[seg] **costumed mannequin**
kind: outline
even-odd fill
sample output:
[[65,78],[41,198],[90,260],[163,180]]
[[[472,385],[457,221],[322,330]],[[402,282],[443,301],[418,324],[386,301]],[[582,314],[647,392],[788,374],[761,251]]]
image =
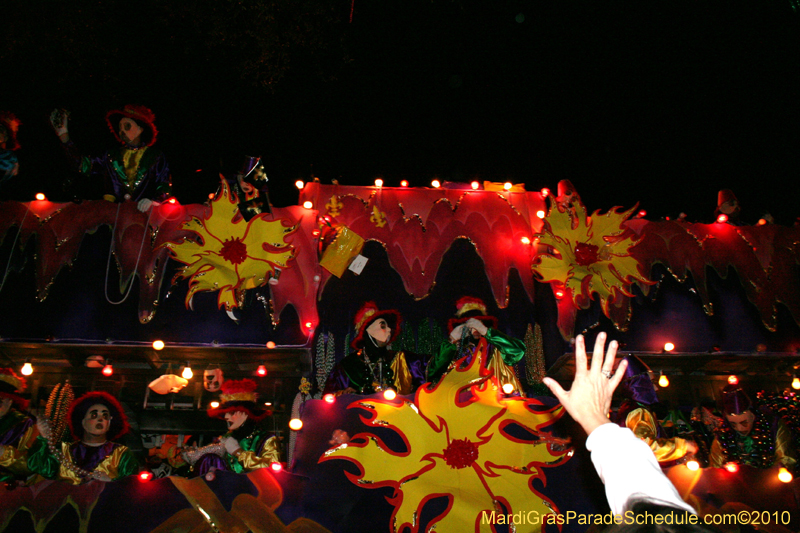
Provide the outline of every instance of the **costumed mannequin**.
[[30,447],[35,441],[38,434],[35,419],[26,413],[28,401],[19,395],[25,388],[25,380],[19,376],[10,368],[0,368],[0,482],[24,481],[31,473],[27,465],[27,454]]
[[656,390],[650,377],[650,368],[636,356],[628,356],[624,358],[627,363],[624,378],[620,385],[619,390],[626,398],[620,407],[617,416],[617,422],[620,426],[629,428],[636,436],[650,446],[656,458],[662,466],[666,465],[683,458],[688,454],[695,454],[698,449],[694,442],[678,437],[666,438],[665,434],[652,410],[652,406],[658,402]]
[[41,435],[31,448],[28,459],[28,465],[30,469],[46,478],[66,481],[76,485],[90,480],[113,481],[136,473],[139,467],[137,459],[129,448],[113,441],[126,433],[129,429],[127,419],[119,402],[108,393],[97,391],[87,393],[73,401],[67,415],[67,421],[75,441],[71,443],[60,441],[57,435],[53,435],[49,423],[40,418],[38,424]]
[[184,457],[193,467],[193,471],[209,480],[213,480],[216,469],[242,473],[259,468],[267,467],[276,462],[280,462],[280,454],[277,437],[268,435],[267,430],[257,424],[272,413],[257,406],[257,384],[251,379],[242,380],[225,380],[221,387],[220,404],[218,408],[209,409],[207,413],[211,417],[225,419],[229,432],[222,436],[218,443],[185,452]]
[[511,366],[521,360],[525,353],[525,345],[523,341],[506,335],[497,330],[497,318],[487,315],[487,309],[482,300],[472,297],[462,297],[456,304],[457,312],[455,317],[448,322],[448,329],[450,330],[449,341],[441,344],[438,353],[433,356],[427,366],[427,380],[433,383],[438,382],[456,360],[467,357],[467,363],[471,359],[476,340],[484,336],[489,344],[487,366],[493,370],[501,387],[507,383],[511,384],[518,393],[523,390],[514,370]]
[[17,134],[21,123],[12,113],[5,111],[0,111],[0,183],[12,177],[17,175],[19,168],[18,158],[14,152],[19,148],[19,144],[17,140]]
[[78,171],[84,174],[101,178],[104,183],[104,199],[115,202],[131,199],[136,202],[139,211],[146,212],[153,203],[165,199],[171,191],[170,174],[166,159],[161,151],[152,147],[156,140],[158,132],[154,124],[155,116],[151,110],[146,107],[138,105],[126,105],[120,110],[109,111],[106,115],[107,125],[121,146],[110,149],[98,157],[86,157],[79,153],[69,136],[68,129],[68,112],[64,110],[53,110],[50,119],[52,125],[59,137],[66,152]]
[[263,213],[271,213],[271,208],[267,188],[268,179],[261,161],[260,157],[246,156],[241,170],[236,176],[236,180],[231,183],[231,188],[236,194],[239,201],[238,207],[244,219],[248,221],[256,215]]
[[206,391],[211,392],[217,392],[219,391],[224,380],[224,375],[222,370],[217,367],[204,369],[203,385]]
[[357,351],[352,352],[334,366],[326,382],[323,393],[344,394],[371,394],[393,387],[399,395],[412,394],[424,381],[424,366],[420,356],[400,351],[396,352],[389,349],[389,344],[399,336],[402,319],[398,311],[392,310],[379,310],[375,302],[367,302],[355,316],[355,327],[356,335],[350,346]]
[[782,420],[764,406],[754,405],[743,389],[738,385],[727,385],[722,392],[723,414],[724,421],[721,428],[716,433],[716,437],[711,447],[709,462],[710,467],[721,467],[728,462],[744,464],[758,468],[769,468],[777,462],[791,470],[796,470],[798,466],[796,446],[791,431]]

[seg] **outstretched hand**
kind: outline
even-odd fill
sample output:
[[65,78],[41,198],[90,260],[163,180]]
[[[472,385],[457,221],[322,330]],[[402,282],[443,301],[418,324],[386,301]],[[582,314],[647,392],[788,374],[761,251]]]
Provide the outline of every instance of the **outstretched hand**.
[[543,382],[561,403],[574,420],[578,422],[588,434],[601,425],[610,422],[608,418],[613,392],[622,380],[627,364],[624,360],[620,363],[615,373],[612,373],[618,346],[617,341],[610,341],[605,357],[603,352],[607,335],[602,331],[596,338],[591,366],[587,368],[587,359],[584,336],[580,335],[576,338],[575,353],[575,378],[570,389],[566,391],[552,378],[544,378]]
[[68,123],[69,111],[62,109],[55,109],[50,115],[50,122],[55,132],[63,142],[67,142],[69,138],[68,135]]
[[37,417],[37,428],[41,436],[46,439],[49,440],[51,436],[51,428],[48,420],[43,416]]

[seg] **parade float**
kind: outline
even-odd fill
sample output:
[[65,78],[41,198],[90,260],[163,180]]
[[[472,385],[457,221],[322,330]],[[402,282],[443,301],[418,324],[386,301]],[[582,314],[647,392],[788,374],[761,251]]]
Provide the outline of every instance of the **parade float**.
[[[0,349],[6,365],[26,371],[32,412],[42,413],[53,388],[68,381],[75,391],[108,391],[125,405],[133,430],[125,442],[140,457],[141,473],[112,483],[93,481],[73,487],[49,480],[23,486],[8,485],[0,504],[0,529],[17,532],[94,531],[158,532],[175,531],[586,531],[588,525],[577,517],[609,513],[602,488],[583,444],[583,436],[541,382],[547,374],[568,387],[573,373],[571,340],[606,330],[626,354],[636,354],[667,381],[658,394],[670,406],[664,418],[675,431],[691,432],[689,413],[704,402],[719,400],[720,387],[734,378],[750,389],[782,394],[790,404],[800,358],[800,228],[768,223],[740,225],[722,216],[703,224],[684,219],[651,221],[633,205],[589,212],[571,182],[533,192],[512,183],[443,184],[426,188],[299,183],[299,203],[243,217],[238,196],[224,179],[205,204],[182,205],[174,197],[141,213],[133,202],[113,203],[102,200],[3,202],[0,217],[4,271],[0,297],[3,316]],[[405,323],[396,347],[428,355],[446,336],[442,329],[460,296],[483,298],[506,334],[525,340],[525,358],[515,365],[523,390],[501,391],[492,374],[481,370],[482,345],[470,365],[450,371],[441,382],[392,399],[380,395],[321,397],[329,370],[349,352],[354,316],[365,300],[401,312]],[[179,450],[184,443],[208,444],[225,429],[205,414],[219,393],[199,376],[217,373],[228,379],[251,378],[257,382],[259,398],[274,411],[266,423],[282,443],[282,462],[244,474],[221,472],[212,480],[181,476]],[[798,530],[797,481],[780,482],[775,468],[695,469],[679,463],[666,469],[682,495],[702,514],[745,511],[775,515],[770,531]],[[489,513],[509,517],[512,524],[481,521]]]

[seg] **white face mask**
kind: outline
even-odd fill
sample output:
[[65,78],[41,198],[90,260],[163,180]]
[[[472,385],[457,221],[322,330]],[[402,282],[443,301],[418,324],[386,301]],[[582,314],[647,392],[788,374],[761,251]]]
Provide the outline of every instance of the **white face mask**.
[[108,408],[102,404],[95,404],[88,409],[82,421],[82,426],[85,433],[94,436],[105,436],[108,432],[111,420],[111,416]]
[[139,145],[142,132],[145,130],[132,119],[126,117],[120,120],[119,127],[119,133],[120,139],[128,144],[135,145]]
[[381,318],[371,323],[367,328],[366,331],[375,341],[379,347],[386,346],[391,338],[392,330],[385,319]]

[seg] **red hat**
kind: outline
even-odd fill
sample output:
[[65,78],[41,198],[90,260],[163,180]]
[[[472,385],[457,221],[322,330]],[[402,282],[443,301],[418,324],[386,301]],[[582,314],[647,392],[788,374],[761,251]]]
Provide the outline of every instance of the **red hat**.
[[451,331],[461,324],[467,321],[471,318],[475,318],[481,321],[488,327],[497,329],[497,318],[488,315],[487,308],[483,301],[478,298],[468,296],[460,298],[456,303],[457,311],[455,317],[448,321],[448,329]]
[[26,383],[23,377],[17,375],[12,368],[0,368],[0,398],[10,398],[19,410],[26,410],[29,402],[18,394],[26,388]]
[[391,329],[392,335],[388,342],[389,344],[395,340],[399,334],[402,322],[402,318],[399,312],[395,310],[379,310],[377,306],[374,302],[366,302],[355,316],[354,322],[356,334],[354,339],[351,343],[351,347],[356,348],[360,348],[363,344],[367,328],[376,320],[382,318],[386,320]]
[[129,118],[135,120],[144,130],[142,133],[142,140],[145,146],[151,146],[155,143],[158,133],[154,123],[155,119],[154,113],[147,107],[140,105],[125,105],[122,110],[111,110],[106,115],[106,121],[109,128],[119,142],[124,143],[119,136],[119,123],[122,118]]
[[96,404],[101,404],[108,408],[111,416],[107,439],[113,441],[127,433],[129,429],[127,418],[122,407],[115,397],[105,392],[99,391],[92,391],[74,400],[70,406],[67,417],[72,435],[77,441],[83,437],[83,431],[82,421],[90,407]]
[[17,135],[21,122],[13,113],[6,111],[0,111],[0,126],[6,129],[8,134],[8,138],[6,141],[6,149],[13,151],[19,149],[19,144],[17,139]]
[[223,418],[224,413],[240,411],[245,412],[248,416],[256,421],[260,421],[270,414],[271,416],[271,411],[259,408],[256,403],[258,395],[256,391],[257,385],[252,379],[244,379],[242,380],[227,380],[222,383],[220,396],[221,404],[218,408],[212,408],[207,411],[208,416],[216,418]]

